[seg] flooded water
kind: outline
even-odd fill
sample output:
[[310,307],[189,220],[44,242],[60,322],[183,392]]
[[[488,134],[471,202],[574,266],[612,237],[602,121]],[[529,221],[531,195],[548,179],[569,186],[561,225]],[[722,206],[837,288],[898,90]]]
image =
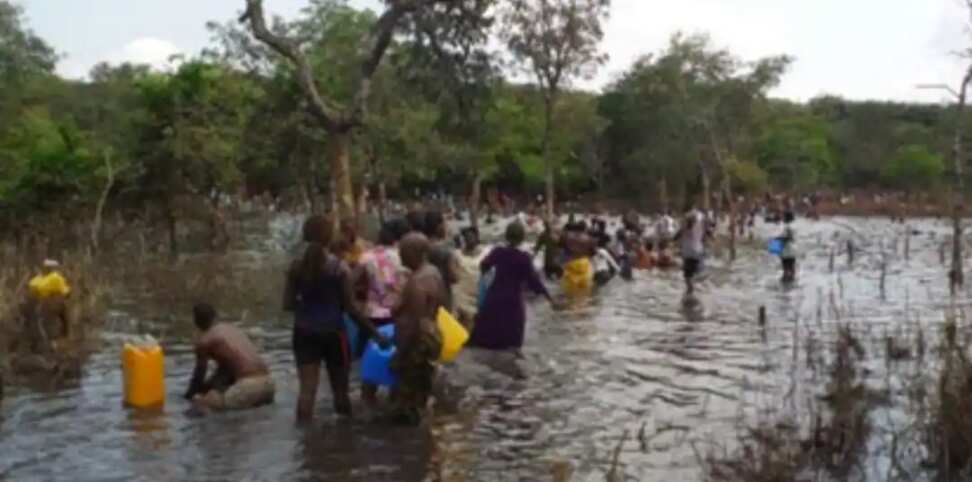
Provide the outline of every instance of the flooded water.
[[[901,225],[875,219],[833,219],[797,222],[800,281],[790,289],[781,288],[779,262],[764,251],[764,239],[777,233],[779,225],[758,225],[756,241],[743,245],[734,264],[715,253],[706,261],[705,280],[699,289],[700,307],[685,310],[681,302],[682,282],[680,272],[639,272],[631,284],[617,279],[592,298],[555,313],[539,302],[531,306],[523,360],[495,360],[476,350],[466,350],[453,365],[443,368],[444,392],[431,420],[420,428],[389,427],[373,420],[359,402],[354,420],[332,417],[328,389],[321,388],[315,423],[309,427],[296,427],[293,415],[297,386],[290,344],[289,320],[282,314],[247,315],[241,322],[263,348],[279,390],[276,404],[250,411],[193,417],[181,396],[193,365],[190,331],[172,329],[165,338],[167,403],[163,411],[145,412],[122,408],[118,339],[129,332],[164,331],[167,317],[143,321],[131,301],[116,306],[101,351],[90,359],[79,382],[67,388],[10,390],[0,406],[0,480],[140,481],[197,480],[486,481],[551,480],[557,471],[568,470],[573,481],[604,481],[617,453],[618,480],[697,480],[700,475],[699,454],[732,440],[739,425],[776,410],[785,411],[784,395],[797,390],[814,391],[812,377],[800,375],[799,339],[832,340],[839,322],[852,322],[856,329],[880,334],[917,319],[929,324],[940,322],[949,297],[939,250],[949,231],[942,221],[924,220]],[[250,240],[253,250],[241,257],[276,271],[286,264],[285,247],[294,234],[295,221],[277,220]],[[852,266],[843,252],[847,239],[852,239],[858,251]],[[756,323],[759,306],[767,308],[767,326]],[[910,259],[905,260],[905,229],[916,231],[908,240]],[[880,377],[884,364],[874,361],[871,376]],[[880,276],[882,259],[887,266],[883,294]],[[262,293],[258,296],[276,300],[277,293]]]

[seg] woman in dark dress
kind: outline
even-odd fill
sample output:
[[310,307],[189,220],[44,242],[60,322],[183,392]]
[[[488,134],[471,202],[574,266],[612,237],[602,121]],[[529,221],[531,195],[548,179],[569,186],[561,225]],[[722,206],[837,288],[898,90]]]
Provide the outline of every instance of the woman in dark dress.
[[524,336],[526,316],[524,293],[528,289],[554,303],[533,265],[531,255],[518,249],[525,237],[525,228],[520,222],[512,222],[506,229],[507,245],[494,248],[481,263],[482,274],[495,268],[495,276],[488,290],[477,316],[470,342],[472,346],[493,350],[514,350],[522,347]]

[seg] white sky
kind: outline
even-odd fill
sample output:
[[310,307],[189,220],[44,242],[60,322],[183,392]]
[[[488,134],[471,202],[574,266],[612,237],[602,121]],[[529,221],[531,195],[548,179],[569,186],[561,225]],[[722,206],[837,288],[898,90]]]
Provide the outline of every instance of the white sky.
[[[786,53],[797,59],[774,95],[803,101],[821,94],[834,94],[854,99],[884,99],[941,102],[947,94],[914,89],[918,83],[946,83],[954,85],[961,79],[962,62],[950,53],[972,43],[965,25],[967,16],[958,0],[614,0],[603,48],[611,58],[595,79],[578,83],[587,88],[601,88],[640,55],[664,49],[670,36],[676,31],[709,33],[717,43],[748,59]],[[97,61],[132,61],[164,66],[169,56],[176,53],[195,54],[210,42],[204,23],[231,19],[244,6],[244,0],[18,0],[26,11],[29,26],[65,55],[57,70],[67,77],[83,77]],[[265,0],[267,11],[291,17],[308,2],[304,0]],[[377,6],[377,0],[351,0],[351,4]]]

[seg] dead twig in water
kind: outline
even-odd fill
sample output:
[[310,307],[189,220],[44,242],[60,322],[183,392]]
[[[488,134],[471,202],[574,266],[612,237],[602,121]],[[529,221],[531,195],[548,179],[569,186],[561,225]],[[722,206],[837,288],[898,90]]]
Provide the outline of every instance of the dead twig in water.
[[621,450],[629,435],[629,432],[626,428],[618,444],[615,448],[612,459],[612,464],[606,478],[607,482],[616,482],[619,480],[617,472]]

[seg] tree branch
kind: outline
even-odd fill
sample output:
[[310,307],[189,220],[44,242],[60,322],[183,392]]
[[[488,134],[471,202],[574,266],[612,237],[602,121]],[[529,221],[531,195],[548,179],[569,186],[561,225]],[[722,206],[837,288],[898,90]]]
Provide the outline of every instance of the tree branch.
[[325,128],[330,131],[342,129],[347,127],[340,113],[341,109],[333,105],[322,97],[314,80],[312,68],[306,57],[294,40],[274,34],[267,26],[262,0],[247,0],[247,9],[240,18],[240,22],[248,22],[254,36],[273,50],[293,63],[297,71],[298,84],[309,100],[311,105],[311,112],[321,121]]
[[366,53],[362,61],[360,75],[353,102],[351,118],[347,120],[353,125],[360,125],[366,115],[367,101],[370,91],[372,77],[391,42],[395,29],[404,15],[414,10],[418,6],[415,1],[393,3],[379,18],[368,37],[363,49]]

